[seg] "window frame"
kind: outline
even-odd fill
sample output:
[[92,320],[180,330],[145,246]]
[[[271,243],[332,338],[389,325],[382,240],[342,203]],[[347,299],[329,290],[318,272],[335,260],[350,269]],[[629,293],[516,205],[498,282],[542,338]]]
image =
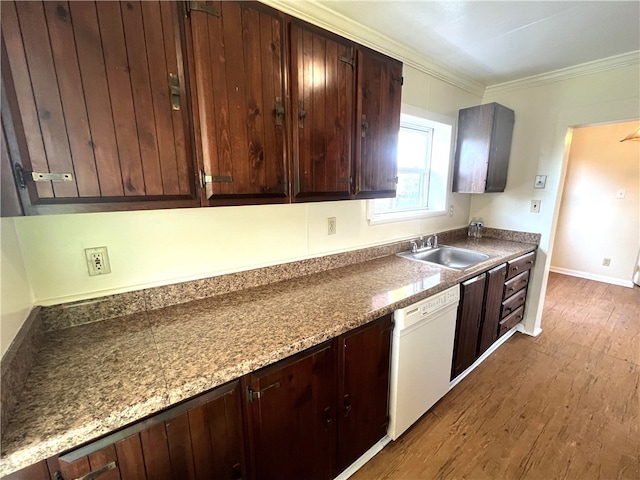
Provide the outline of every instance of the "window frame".
[[[380,224],[418,219],[448,215],[451,198],[453,163],[453,155],[455,147],[456,119],[419,108],[403,104],[401,114],[401,128],[413,128],[420,130],[427,128],[432,129],[431,144],[431,154],[429,160],[427,181],[430,183],[434,166],[434,149],[437,149],[438,162],[447,162],[446,170],[447,174],[444,197],[438,208],[423,208],[407,210],[396,210],[391,212],[375,213],[375,203],[377,199],[367,200],[367,219],[370,225]],[[402,169],[406,172],[412,169]],[[421,168],[415,170],[422,172]],[[428,195],[428,190],[424,193]]]

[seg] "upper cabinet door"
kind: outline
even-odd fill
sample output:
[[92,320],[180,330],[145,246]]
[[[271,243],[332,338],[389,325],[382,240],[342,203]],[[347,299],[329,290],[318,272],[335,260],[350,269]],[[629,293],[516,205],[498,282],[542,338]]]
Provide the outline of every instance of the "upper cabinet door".
[[396,193],[397,175],[397,151],[400,122],[402,78],[402,62],[360,46],[358,51],[357,64],[357,103],[356,126],[356,170],[358,174],[356,180],[356,194],[358,198],[371,198],[394,197]]
[[294,119],[292,123],[293,139],[294,201],[342,199],[348,199],[352,190],[352,148],[354,113],[354,47],[350,41],[296,20],[291,21],[291,101]]
[[206,189],[206,202],[212,205],[287,201],[288,192],[285,117],[284,62],[285,35],[282,14],[267,7],[251,2],[191,2],[192,8],[190,13],[193,44],[193,64],[198,115],[196,119],[196,137],[200,137]]
[[453,192],[467,193],[503,192],[506,186],[508,169],[515,115],[513,110],[496,103],[491,103],[459,110],[458,127],[453,180]]
[[131,201],[148,202],[147,207],[196,205],[195,180],[190,144],[188,103],[186,99],[180,20],[177,2],[95,2],[75,1],[71,2],[3,2],[1,15],[3,48],[3,125],[16,149],[10,149],[12,164],[21,164],[25,189],[22,197],[27,213],[40,213],[127,208]]

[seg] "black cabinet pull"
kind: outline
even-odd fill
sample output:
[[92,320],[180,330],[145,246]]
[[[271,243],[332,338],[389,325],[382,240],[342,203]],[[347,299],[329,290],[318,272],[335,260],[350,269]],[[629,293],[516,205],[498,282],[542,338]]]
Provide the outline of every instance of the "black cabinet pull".
[[326,407],[324,410],[325,432],[326,431],[328,431],[331,423],[332,423],[331,413],[330,411],[330,407]]
[[305,109],[304,108],[304,104],[301,100],[298,105],[298,124],[299,128],[304,128],[304,121],[306,117],[307,113]]
[[232,466],[232,480],[242,480],[242,474],[241,467],[239,463],[237,463]]
[[344,416],[346,417],[348,416],[350,412],[352,407],[349,394],[345,394],[343,398],[343,404]]

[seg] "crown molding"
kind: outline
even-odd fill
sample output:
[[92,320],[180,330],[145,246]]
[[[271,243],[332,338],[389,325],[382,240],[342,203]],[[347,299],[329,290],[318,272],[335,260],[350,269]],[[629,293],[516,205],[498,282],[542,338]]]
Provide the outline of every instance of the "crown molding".
[[404,44],[389,38],[377,31],[363,25],[350,18],[335,12],[313,0],[302,1],[290,0],[259,0],[263,3],[292,16],[325,29],[385,54],[401,60],[405,64],[456,87],[481,97],[485,94],[485,85],[471,78],[454,71]]
[[640,50],[638,50],[577,65],[545,73],[526,77],[516,80],[488,86],[485,92],[485,96],[492,96],[518,90],[536,87],[569,79],[634,65],[640,65]]

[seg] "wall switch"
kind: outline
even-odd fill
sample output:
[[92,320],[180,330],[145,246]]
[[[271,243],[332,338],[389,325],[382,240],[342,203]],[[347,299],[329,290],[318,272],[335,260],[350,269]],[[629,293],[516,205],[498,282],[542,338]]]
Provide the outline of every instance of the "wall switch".
[[337,226],[336,217],[328,217],[327,222],[327,234],[330,235],[336,234],[337,228]]
[[603,260],[602,265],[607,267],[610,266],[611,259],[609,258],[603,258]]
[[85,256],[86,258],[89,276],[103,275],[111,273],[110,264],[106,245],[102,247],[85,248]]
[[616,199],[624,199],[626,195],[626,189],[618,189],[616,193]]
[[539,213],[540,211],[541,200],[531,200],[531,204],[530,211],[532,213]]

